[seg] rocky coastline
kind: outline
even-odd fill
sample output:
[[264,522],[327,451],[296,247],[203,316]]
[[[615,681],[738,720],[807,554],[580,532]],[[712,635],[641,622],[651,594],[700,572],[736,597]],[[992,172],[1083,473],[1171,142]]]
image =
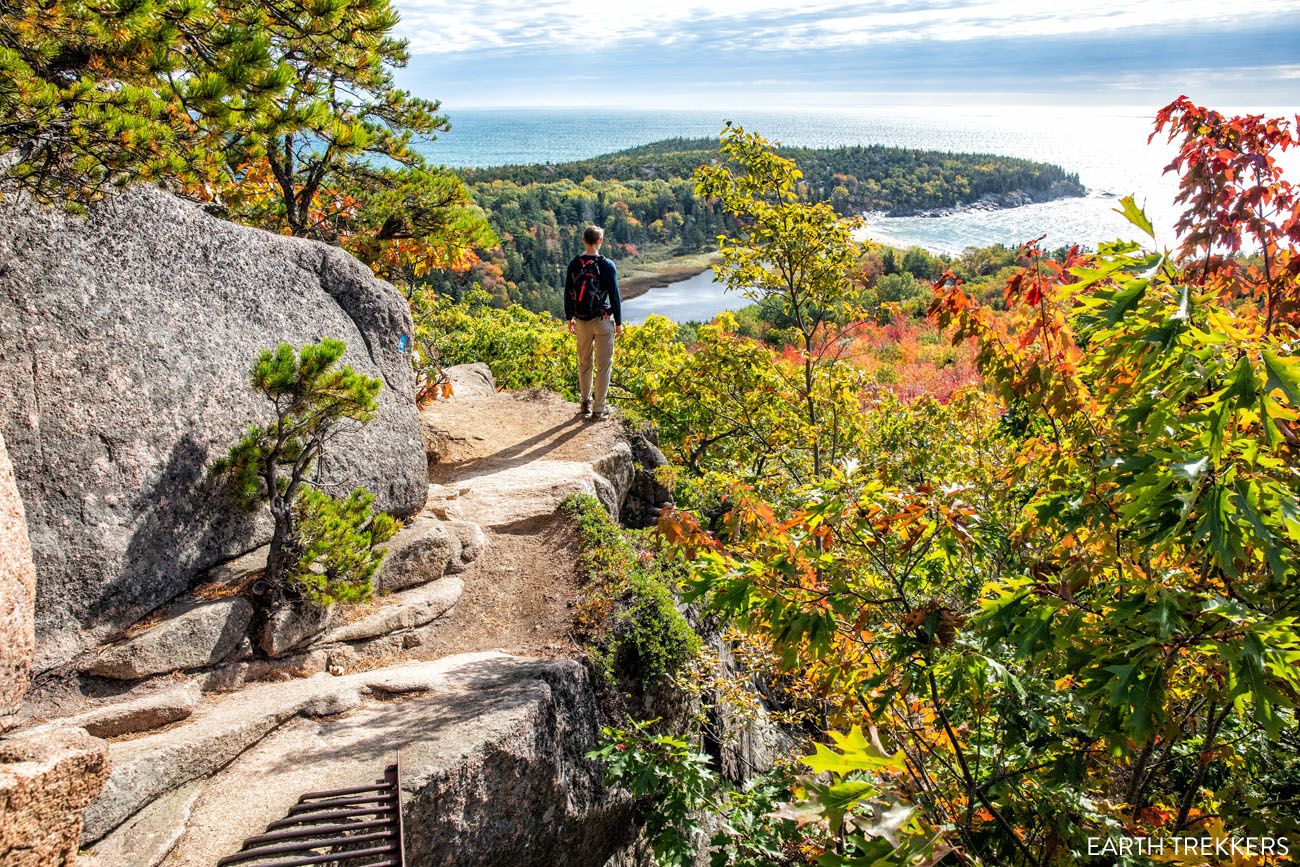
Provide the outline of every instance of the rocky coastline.
[[973,201],[948,207],[931,209],[895,209],[867,214],[868,217],[941,217],[968,212],[1001,210],[1069,198],[1080,198],[1088,195],[1088,190],[1077,181],[1059,180],[1042,189],[1019,189],[997,194],[992,193],[986,194]]

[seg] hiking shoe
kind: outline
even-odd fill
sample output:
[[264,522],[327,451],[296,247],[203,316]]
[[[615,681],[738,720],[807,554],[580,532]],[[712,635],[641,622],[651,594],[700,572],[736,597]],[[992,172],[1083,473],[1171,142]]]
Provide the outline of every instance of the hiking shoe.
[[602,421],[608,419],[609,415],[609,409],[603,409],[598,411],[593,411],[589,417],[594,421]]
[[584,416],[590,415],[591,411],[591,406],[590,401],[586,400],[582,400],[580,404],[580,414]]

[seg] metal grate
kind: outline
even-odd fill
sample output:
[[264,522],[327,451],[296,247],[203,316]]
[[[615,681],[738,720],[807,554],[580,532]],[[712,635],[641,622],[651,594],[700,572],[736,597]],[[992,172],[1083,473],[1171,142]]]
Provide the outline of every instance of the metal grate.
[[340,867],[404,867],[404,841],[400,797],[400,753],[396,762],[386,769],[382,780],[373,785],[303,794],[285,818],[268,824],[265,833],[245,839],[241,852],[218,860],[218,867],[237,864],[252,867],[305,867],[313,864]]

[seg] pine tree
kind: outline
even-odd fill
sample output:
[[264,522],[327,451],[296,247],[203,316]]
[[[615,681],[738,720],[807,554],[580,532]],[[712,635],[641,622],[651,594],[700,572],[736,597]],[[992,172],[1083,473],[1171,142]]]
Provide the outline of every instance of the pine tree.
[[378,546],[395,534],[398,524],[389,514],[372,514],[373,495],[360,488],[341,501],[312,486],[308,479],[328,444],[347,428],[361,426],[375,416],[381,380],[358,373],[349,366],[335,367],[345,350],[343,341],[327,338],[316,344],[304,345],[297,354],[287,342],[260,354],[250,373],[252,386],[272,403],[276,420],[268,426],[252,426],[226,456],[215,463],[212,470],[245,508],[254,511],[266,502],[274,524],[265,576],[274,605],[295,594],[317,604],[364,599],[372,593],[370,580],[385,554]]
[[415,146],[451,128],[437,101],[415,97],[395,86],[392,70],[407,64],[407,44],[390,36],[398,17],[389,0],[317,0],[285,5],[272,51],[276,60],[292,69],[291,85],[273,95],[266,123],[250,130],[228,148],[240,162],[228,197],[233,215],[266,228],[339,244],[394,282],[409,283],[435,268],[465,269],[476,261],[472,249],[494,247],[498,243],[462,181],[453,173],[430,165]]
[[229,130],[265,124],[266,97],[289,86],[293,69],[271,58],[272,34],[256,5],[238,0],[126,0],[112,4],[46,3],[35,0],[6,0],[0,7],[0,153],[9,154],[2,172],[41,199],[61,199],[76,206],[99,197],[104,187],[141,179],[179,178],[194,185],[215,180],[222,164],[220,146]]
[[119,0],[105,4],[4,0],[0,10],[0,172],[43,200],[60,200],[76,209],[100,196],[105,187],[140,180],[173,183],[195,197],[222,200],[233,217],[268,228],[340,244],[392,279],[412,279],[433,268],[464,268],[474,263],[473,247],[496,247],[496,240],[457,175],[429,165],[412,145],[449,128],[437,102],[416,98],[395,87],[391,69],[407,63],[406,43],[390,36],[398,17],[389,0]]

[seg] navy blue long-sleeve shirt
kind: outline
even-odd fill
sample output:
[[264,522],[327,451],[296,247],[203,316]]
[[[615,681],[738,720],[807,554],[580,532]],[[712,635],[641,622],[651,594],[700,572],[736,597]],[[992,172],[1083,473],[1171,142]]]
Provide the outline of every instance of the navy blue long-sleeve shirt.
[[[599,256],[601,279],[601,287],[605,295],[605,305],[607,313],[613,317],[616,325],[621,325],[621,299],[618,282],[617,269],[613,260],[603,256]],[[575,315],[571,296],[576,276],[580,271],[585,261],[590,261],[591,257],[583,253],[571,260],[567,271],[564,295],[565,301],[565,320],[572,320]]]

